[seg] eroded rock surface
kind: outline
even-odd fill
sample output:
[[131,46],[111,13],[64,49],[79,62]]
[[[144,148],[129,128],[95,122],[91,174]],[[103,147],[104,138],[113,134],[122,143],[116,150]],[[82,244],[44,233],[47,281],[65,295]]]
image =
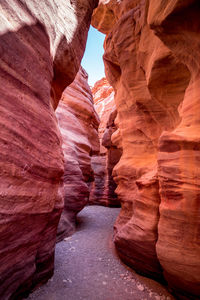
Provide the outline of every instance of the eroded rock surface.
[[95,204],[109,206],[119,206],[120,203],[115,192],[116,184],[113,179],[112,174],[113,168],[117,163],[121,155],[121,149],[119,149],[112,143],[111,138],[112,134],[117,130],[115,123],[116,113],[116,109],[114,99],[114,92],[112,87],[105,78],[103,78],[97,82],[96,82],[92,90],[95,108],[100,118],[100,122],[98,130],[100,143],[100,155],[92,157],[92,166],[94,171],[94,175],[95,181],[91,184],[90,200],[90,204]]
[[[86,1],[79,0],[75,1],[50,0],[40,1],[31,0],[27,1],[14,0],[0,2],[0,91],[1,95],[0,106],[0,198],[0,299],[20,299],[22,294],[33,287],[46,281],[53,273],[55,243],[57,226],[63,206],[63,200],[60,189],[64,163],[60,136],[53,108],[56,107],[61,94],[66,85],[72,82],[79,68],[80,61],[84,52],[86,39],[92,11],[97,1],[90,0]],[[50,93],[53,97],[51,100]]]
[[89,86],[87,82],[88,76],[84,69],[81,67],[75,79],[71,85],[65,89],[62,98],[56,111],[56,115],[58,119],[59,127],[61,131],[63,142],[62,146],[63,150],[65,163],[64,172],[64,208],[58,228],[58,235],[57,239],[60,240],[74,232],[75,228],[76,215],[88,202],[89,198],[90,184],[94,179],[93,170],[91,164],[91,156],[99,154],[99,144],[98,131],[99,119],[93,105],[93,97]]
[[179,111],[180,121],[176,127],[171,130],[167,130],[162,133],[159,142],[158,165],[158,174],[159,178],[161,202],[160,209],[160,217],[158,227],[158,241],[156,246],[158,257],[164,270],[164,274],[170,284],[180,291],[187,291],[192,294],[200,296],[200,209],[199,193],[200,191],[199,184],[199,160],[200,150],[199,146],[200,138],[199,130],[200,120],[200,104],[199,100],[200,96],[200,38],[199,34],[200,26],[200,5],[199,1],[167,1],[162,4],[151,0],[149,9],[148,20],[150,26],[164,43],[172,52],[175,57],[184,67],[188,79],[186,89],[182,101],[179,101]]
[[120,131],[123,153],[121,159],[114,169],[114,177],[118,186],[116,191],[121,202],[122,209],[115,225],[115,243],[119,254],[123,260],[138,271],[161,280],[164,273],[164,278],[175,291],[181,293],[187,297],[198,297],[200,284],[199,205],[199,146],[199,75],[200,71],[199,64],[199,17],[200,7],[198,1],[187,1],[127,0],[121,1],[113,0],[107,1],[101,0],[99,6],[94,13],[92,24],[102,32],[107,34],[105,44],[105,51],[104,58],[107,78],[115,90],[115,101],[117,109],[117,118]]

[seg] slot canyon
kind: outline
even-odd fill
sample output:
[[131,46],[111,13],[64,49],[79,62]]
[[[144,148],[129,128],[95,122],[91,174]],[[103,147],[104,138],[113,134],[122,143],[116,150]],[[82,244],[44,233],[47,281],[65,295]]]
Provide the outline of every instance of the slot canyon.
[[[130,300],[147,300],[200,299],[200,78],[200,1],[194,0],[0,0],[0,7],[0,240],[0,300],[36,299],[41,300]],[[105,35],[103,60],[106,74],[91,87],[88,82],[88,75],[82,64],[90,25]]]

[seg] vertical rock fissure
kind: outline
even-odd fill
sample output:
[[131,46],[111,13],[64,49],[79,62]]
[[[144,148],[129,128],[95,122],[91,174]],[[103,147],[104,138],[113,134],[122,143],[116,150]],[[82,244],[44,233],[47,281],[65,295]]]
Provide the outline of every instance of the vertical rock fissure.
[[[200,59],[200,5],[198,0],[101,0],[93,15],[92,25],[106,34],[104,60],[107,79],[100,80],[93,88],[92,94],[87,82],[87,74],[80,65],[84,50],[93,10],[97,5],[97,0],[76,0],[70,1],[56,0],[15,0],[0,2],[0,155],[0,296],[2,300],[20,299],[36,286],[47,281],[53,275],[56,234],[58,241],[74,233],[77,213],[88,203],[109,206],[122,206],[114,226],[114,243],[121,259],[137,271],[158,280],[165,280],[175,293],[189,299],[198,299],[200,293],[199,196],[200,119],[199,115]],[[100,121],[94,106],[101,117]]]
[[61,131],[63,143],[62,147],[64,155],[65,166],[63,183],[64,195],[64,209],[58,226],[57,241],[61,241],[64,238],[73,234],[76,228],[76,215],[87,205],[100,205],[114,207],[120,206],[115,190],[116,186],[112,176],[112,172],[113,168],[119,160],[121,155],[121,150],[114,145],[111,140],[111,136],[117,129],[115,122],[116,115],[116,109],[114,103],[114,91],[105,78],[102,79],[96,83],[92,91],[88,84],[88,76],[85,70],[81,67],[73,83],[65,89],[56,112],[59,127]]

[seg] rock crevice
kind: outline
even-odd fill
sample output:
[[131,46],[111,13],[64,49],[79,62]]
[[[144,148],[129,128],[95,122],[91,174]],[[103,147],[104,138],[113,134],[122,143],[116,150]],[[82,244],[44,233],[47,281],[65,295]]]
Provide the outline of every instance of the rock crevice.
[[61,131],[63,142],[62,147],[64,155],[64,208],[58,228],[57,240],[59,241],[72,234],[75,230],[77,213],[81,211],[84,206],[88,204],[90,192],[90,185],[91,181],[94,181],[94,173],[92,167],[92,155],[99,155],[99,139],[97,130],[99,125],[99,118],[94,108],[92,94],[89,86],[87,82],[88,76],[84,69],[81,67],[75,79],[71,85],[66,88],[63,94],[59,105],[56,111],[59,127]]

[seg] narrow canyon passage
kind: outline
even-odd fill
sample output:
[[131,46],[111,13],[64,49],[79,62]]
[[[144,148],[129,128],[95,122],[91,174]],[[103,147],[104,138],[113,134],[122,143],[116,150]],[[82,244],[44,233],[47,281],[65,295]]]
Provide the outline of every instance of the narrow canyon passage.
[[[200,0],[25,0],[2,0],[0,4],[0,260],[0,300],[21,300],[25,298],[44,300],[80,300],[130,300],[169,300],[175,298],[181,300],[200,300],[200,114]],[[166,282],[168,289],[157,282]],[[143,277],[137,274],[142,274],[157,281]]]
[[57,244],[56,248],[55,263],[55,269],[54,276],[50,279],[48,283],[37,290],[29,296],[28,300],[67,300],[65,299],[74,300],[84,299],[91,300],[131,300],[136,299],[140,300],[144,299],[166,300],[175,299],[159,283],[144,277],[138,275],[123,265],[115,254],[112,241],[113,227],[116,218],[119,213],[120,208],[108,208],[100,206],[87,206],[78,216],[79,225],[75,234],[69,238],[62,242]]

